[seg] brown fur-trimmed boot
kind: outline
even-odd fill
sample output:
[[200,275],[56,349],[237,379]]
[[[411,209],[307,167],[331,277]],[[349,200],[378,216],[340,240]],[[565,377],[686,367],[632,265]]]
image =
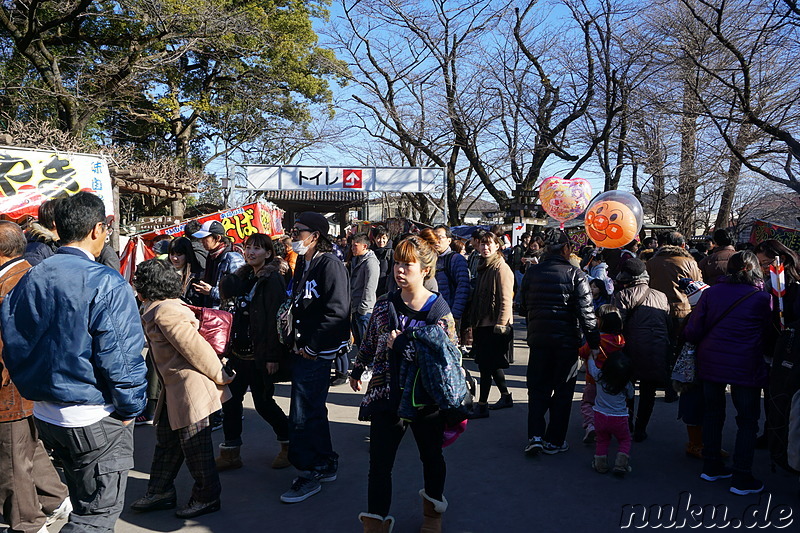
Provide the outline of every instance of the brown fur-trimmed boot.
[[215,460],[217,471],[223,471],[241,468],[243,465],[240,454],[240,446],[226,446],[223,444],[219,444],[220,455]]
[[291,464],[288,458],[288,454],[289,442],[281,442],[281,449],[277,456],[274,459],[271,465],[271,468],[276,469],[282,469],[291,466]]
[[378,515],[367,513],[360,513],[358,516],[359,520],[363,523],[364,529],[364,533],[391,533],[394,523],[394,518],[391,516],[382,517]]
[[423,500],[423,522],[419,533],[441,533],[442,529],[442,514],[446,511],[448,504],[447,500],[442,495],[442,501],[435,500],[427,495],[423,488],[419,493]]
[[630,458],[629,455],[621,452],[618,452],[616,456],[615,463],[613,469],[613,474],[617,476],[621,477],[631,471],[631,468],[629,462]]

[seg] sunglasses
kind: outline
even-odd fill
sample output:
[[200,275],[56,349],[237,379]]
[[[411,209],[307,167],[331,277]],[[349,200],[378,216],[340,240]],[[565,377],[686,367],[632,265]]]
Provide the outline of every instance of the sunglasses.
[[302,232],[311,232],[313,231],[308,228],[303,228],[293,227],[289,230],[288,234],[292,236],[296,236],[298,235]]

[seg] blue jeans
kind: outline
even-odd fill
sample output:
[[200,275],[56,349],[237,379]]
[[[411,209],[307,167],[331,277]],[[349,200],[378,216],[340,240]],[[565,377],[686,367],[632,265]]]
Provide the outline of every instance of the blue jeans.
[[336,359],[336,366],[335,368],[337,372],[346,373],[349,368],[350,359],[356,358],[368,324],[372,313],[361,315],[357,312],[351,314],[351,329],[354,339],[354,343],[350,351],[339,355]]
[[298,470],[307,471],[327,468],[338,456],[332,448],[326,403],[330,382],[331,360],[318,358],[314,361],[295,355],[289,419],[289,460]]
[[351,326],[356,346],[360,346],[361,343],[372,313],[368,313],[364,315],[360,315],[359,313],[352,313]]

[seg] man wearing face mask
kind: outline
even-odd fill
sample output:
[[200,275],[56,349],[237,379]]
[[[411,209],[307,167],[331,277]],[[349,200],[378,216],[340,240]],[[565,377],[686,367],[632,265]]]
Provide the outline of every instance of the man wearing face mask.
[[349,278],[344,264],[332,253],[332,244],[328,235],[329,225],[325,217],[319,213],[306,212],[299,214],[290,232],[293,250],[299,255],[292,284],[293,350],[296,355],[294,360],[290,411],[289,460],[300,471],[290,489],[280,497],[285,504],[301,502],[320,491],[322,482],[330,482],[336,479],[338,467],[338,456],[332,449],[326,404],[332,362],[338,354],[347,352],[350,335],[350,295]]

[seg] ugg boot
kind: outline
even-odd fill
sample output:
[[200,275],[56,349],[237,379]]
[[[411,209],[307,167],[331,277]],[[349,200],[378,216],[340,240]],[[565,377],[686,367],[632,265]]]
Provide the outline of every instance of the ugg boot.
[[292,466],[288,458],[288,452],[289,442],[281,442],[281,449],[277,456],[274,459],[271,466],[274,469],[280,469]]
[[613,473],[618,476],[623,476],[632,470],[629,464],[629,455],[621,452],[618,452],[616,456]]
[[382,517],[378,515],[366,513],[360,513],[358,516],[359,520],[364,524],[364,533],[391,533],[394,523],[394,519],[392,516]]
[[423,488],[419,493],[423,500],[423,523],[419,533],[441,533],[442,529],[442,514],[446,511],[448,504],[447,500],[442,495],[442,501],[435,500],[427,495]]
[[226,446],[223,444],[219,444],[220,455],[215,460],[217,470],[222,471],[241,468],[243,465],[240,454],[240,446]]
[[603,474],[608,472],[609,470],[608,464],[607,455],[595,455],[592,462],[592,468],[599,473]]
[[703,459],[702,452],[703,447],[702,432],[702,426],[698,425],[686,425],[689,440],[686,444],[686,455],[690,457],[694,457],[699,459]]
[[[686,455],[694,458],[703,459],[702,451],[703,451],[702,425],[687,425],[687,432],[689,436],[689,442],[686,443]],[[720,448],[720,455],[723,459],[727,459],[730,455],[728,451]]]

